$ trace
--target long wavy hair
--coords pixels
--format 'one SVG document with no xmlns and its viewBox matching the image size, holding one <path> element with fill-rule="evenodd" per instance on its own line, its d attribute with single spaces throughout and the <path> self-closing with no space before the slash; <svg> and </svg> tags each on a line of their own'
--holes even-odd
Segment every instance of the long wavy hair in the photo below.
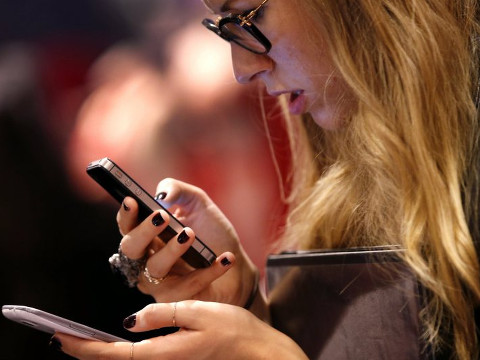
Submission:
<svg viewBox="0 0 480 360">
<path fill-rule="evenodd" d="M 461 359 L 471 359 L 478 355 L 474 309 L 480 298 L 480 274 L 475 242 L 480 240 L 478 227 L 479 145 L 479 3 L 474 0 L 305 0 L 306 11 L 318 24 L 318 35 L 326 39 L 338 72 L 347 82 L 358 102 L 346 125 L 338 131 L 323 131 L 306 115 L 301 126 L 289 121 L 294 157 L 294 170 L 290 211 L 285 232 L 287 242 L 301 248 L 333 248 L 372 245 L 399 244 L 406 248 L 405 259 L 429 293 L 422 315 L 426 339 L 436 351 L 446 351 Z M 308 29 L 314 47 L 316 35 Z"/>
</svg>

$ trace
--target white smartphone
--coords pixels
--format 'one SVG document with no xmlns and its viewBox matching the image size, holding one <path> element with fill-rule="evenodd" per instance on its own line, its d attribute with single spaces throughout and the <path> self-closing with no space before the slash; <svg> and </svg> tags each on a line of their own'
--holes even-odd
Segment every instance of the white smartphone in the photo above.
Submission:
<svg viewBox="0 0 480 360">
<path fill-rule="evenodd" d="M 17 305 L 4 305 L 2 308 L 2 312 L 5 317 L 13 321 L 50 334 L 57 332 L 63 333 L 90 340 L 97 340 L 107 342 L 129 342 L 128 340 L 103 332 L 79 323 L 72 321 L 32 307 Z"/>
<path fill-rule="evenodd" d="M 181 231 L 185 226 L 168 211 L 160 202 L 156 200 L 150 195 L 124 171 L 116 164 L 108 158 L 104 158 L 91 162 L 87 167 L 86 172 L 113 197 L 120 203 L 127 196 L 134 198 L 137 202 L 139 206 L 139 221 L 143 220 L 155 210 L 162 209 L 166 211 L 170 217 L 170 222 L 166 229 L 158 235 L 165 243 Z M 209 266 L 216 260 L 216 254 L 204 243 L 197 237 L 194 242 L 182 257 L 188 263 L 195 268 L 204 268 Z"/>
</svg>

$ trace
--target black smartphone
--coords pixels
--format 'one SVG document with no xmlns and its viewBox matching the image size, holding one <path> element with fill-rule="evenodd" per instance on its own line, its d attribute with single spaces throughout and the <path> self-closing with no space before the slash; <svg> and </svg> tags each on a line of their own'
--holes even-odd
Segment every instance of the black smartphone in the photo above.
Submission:
<svg viewBox="0 0 480 360">
<path fill-rule="evenodd" d="M 86 170 L 89 175 L 121 204 L 126 196 L 134 198 L 137 202 L 139 206 L 139 221 L 143 220 L 155 210 L 162 209 L 166 211 L 170 217 L 170 221 L 168 227 L 157 236 L 166 243 L 186 227 L 177 219 L 163 206 L 150 195 L 124 171 L 116 164 L 108 158 L 103 158 L 92 162 L 88 165 Z M 182 257 L 188 264 L 195 268 L 202 268 L 210 266 L 216 260 L 216 254 L 196 236 L 194 242 Z"/>
<path fill-rule="evenodd" d="M 52 314 L 35 308 L 19 305 L 2 305 L 2 312 L 5 317 L 16 322 L 46 333 L 53 334 L 59 332 L 90 340 L 98 340 L 106 342 L 127 342 L 128 340 L 106 333 L 85 325 Z"/>
</svg>

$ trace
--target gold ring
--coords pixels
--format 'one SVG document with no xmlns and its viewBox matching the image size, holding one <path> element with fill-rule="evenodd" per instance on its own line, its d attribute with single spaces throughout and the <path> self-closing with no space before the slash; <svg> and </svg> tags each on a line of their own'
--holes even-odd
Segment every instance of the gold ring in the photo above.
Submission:
<svg viewBox="0 0 480 360">
<path fill-rule="evenodd" d="M 148 282 L 152 283 L 156 285 L 157 285 L 164 281 L 168 276 L 168 274 L 165 276 L 159 278 L 155 277 L 152 276 L 149 272 L 147 267 L 145 267 L 144 270 L 144 275 Z"/>
<path fill-rule="evenodd" d="M 176 301 L 173 305 L 173 314 L 172 321 L 173 327 L 176 327 L 176 313 L 177 303 Z"/>
<path fill-rule="evenodd" d="M 135 359 L 133 358 L 134 348 L 135 342 L 133 342 L 131 343 L 130 352 L 130 360 L 131 360 Z"/>
</svg>

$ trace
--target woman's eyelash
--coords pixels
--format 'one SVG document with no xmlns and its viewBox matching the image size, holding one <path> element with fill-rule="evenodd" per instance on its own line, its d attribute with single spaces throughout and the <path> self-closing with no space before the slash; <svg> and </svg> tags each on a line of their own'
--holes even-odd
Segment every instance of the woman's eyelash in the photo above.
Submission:
<svg viewBox="0 0 480 360">
<path fill-rule="evenodd" d="M 260 8 L 253 17 L 252 20 L 259 20 L 263 17 L 265 9 L 265 6 L 264 6 Z"/>
<path fill-rule="evenodd" d="M 251 19 L 251 20 L 255 21 L 256 20 L 260 20 L 264 14 L 265 6 L 263 6 L 257 11 Z M 240 15 L 244 17 L 245 17 L 249 15 L 255 8 L 247 10 Z"/>
</svg>

